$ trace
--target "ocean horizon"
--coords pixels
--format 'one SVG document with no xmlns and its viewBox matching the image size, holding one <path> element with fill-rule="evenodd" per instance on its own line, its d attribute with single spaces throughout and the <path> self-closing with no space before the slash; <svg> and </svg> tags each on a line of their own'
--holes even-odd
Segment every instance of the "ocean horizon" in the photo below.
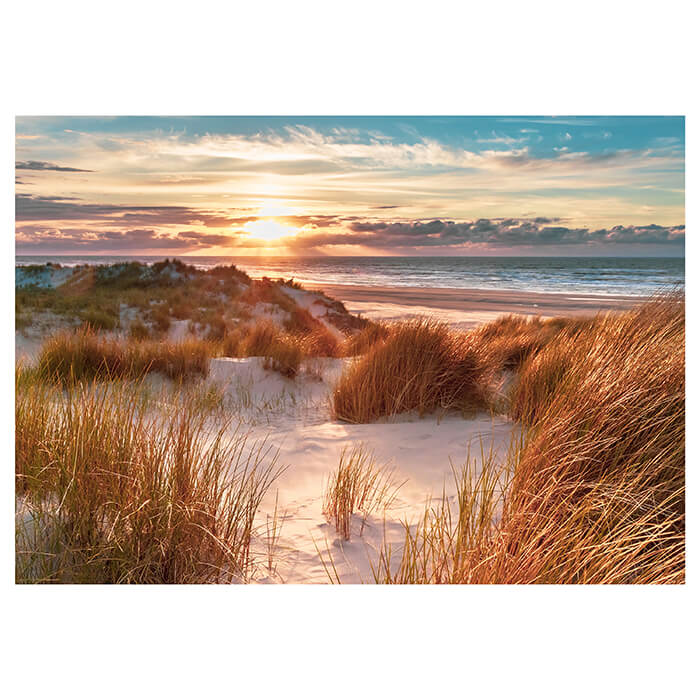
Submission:
<svg viewBox="0 0 700 700">
<path fill-rule="evenodd" d="M 525 291 L 535 292 L 646 296 L 673 287 L 685 287 L 685 257 L 507 257 L 485 256 L 444 257 L 440 256 L 394 256 L 390 257 L 330 256 L 320 257 L 264 256 L 70 255 L 16 255 L 15 266 L 54 263 L 66 266 L 109 264 L 124 262 L 151 263 L 171 257 L 203 269 L 221 265 L 234 264 L 253 277 L 292 278 L 301 283 L 322 284 Z"/>
</svg>

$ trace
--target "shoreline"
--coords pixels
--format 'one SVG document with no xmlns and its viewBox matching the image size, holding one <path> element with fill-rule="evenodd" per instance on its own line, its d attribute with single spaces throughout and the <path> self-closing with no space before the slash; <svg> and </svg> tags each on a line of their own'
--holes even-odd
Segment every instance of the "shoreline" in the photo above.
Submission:
<svg viewBox="0 0 700 700">
<path fill-rule="evenodd" d="M 371 319 L 395 320 L 403 316 L 434 314 L 441 316 L 447 321 L 460 326 L 470 326 L 507 314 L 537 315 L 546 317 L 588 315 L 600 312 L 627 310 L 643 302 L 647 297 L 627 295 L 599 295 L 572 293 L 528 292 L 523 291 L 443 288 L 425 287 L 392 287 L 386 286 L 323 284 L 305 283 L 307 289 L 322 290 L 331 297 L 342 301 L 351 313 L 361 313 Z"/>
</svg>

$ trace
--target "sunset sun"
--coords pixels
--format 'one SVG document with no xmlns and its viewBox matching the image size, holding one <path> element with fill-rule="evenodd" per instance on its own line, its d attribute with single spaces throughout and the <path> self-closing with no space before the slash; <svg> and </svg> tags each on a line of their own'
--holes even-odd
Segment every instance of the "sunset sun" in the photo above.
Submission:
<svg viewBox="0 0 700 700">
<path fill-rule="evenodd" d="M 282 224 L 276 221 L 267 219 L 261 219 L 245 225 L 244 229 L 249 233 L 251 238 L 271 242 L 297 235 L 297 229 Z"/>
</svg>

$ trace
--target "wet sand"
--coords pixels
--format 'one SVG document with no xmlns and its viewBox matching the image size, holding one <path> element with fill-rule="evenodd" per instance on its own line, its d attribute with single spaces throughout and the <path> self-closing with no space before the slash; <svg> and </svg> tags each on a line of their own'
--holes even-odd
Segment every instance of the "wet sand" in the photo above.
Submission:
<svg viewBox="0 0 700 700">
<path fill-rule="evenodd" d="M 413 287 L 401 287 L 315 284 L 307 283 L 308 288 L 322 289 L 328 295 L 345 303 L 349 311 L 377 319 L 395 319 L 408 316 L 431 314 L 460 326 L 470 326 L 510 313 L 549 317 L 562 316 L 590 315 L 598 312 L 629 309 L 644 300 L 640 296 L 602 296 L 574 293 L 549 293 L 496 290 Z"/>
</svg>

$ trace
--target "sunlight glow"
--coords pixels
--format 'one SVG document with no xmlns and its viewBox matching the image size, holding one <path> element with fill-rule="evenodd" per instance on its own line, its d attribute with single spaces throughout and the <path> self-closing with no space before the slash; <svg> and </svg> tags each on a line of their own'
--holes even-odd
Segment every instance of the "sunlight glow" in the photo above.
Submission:
<svg viewBox="0 0 700 700">
<path fill-rule="evenodd" d="M 258 213 L 259 216 L 266 217 L 287 216 L 296 213 L 296 210 L 292 207 L 279 200 L 271 200 L 260 205 Z"/>
<path fill-rule="evenodd" d="M 298 233 L 298 230 L 292 227 L 281 224 L 276 221 L 268 219 L 261 219 L 256 221 L 247 223 L 243 229 L 249 233 L 251 238 L 266 241 L 276 241 L 287 237 L 294 236 Z"/>
</svg>

